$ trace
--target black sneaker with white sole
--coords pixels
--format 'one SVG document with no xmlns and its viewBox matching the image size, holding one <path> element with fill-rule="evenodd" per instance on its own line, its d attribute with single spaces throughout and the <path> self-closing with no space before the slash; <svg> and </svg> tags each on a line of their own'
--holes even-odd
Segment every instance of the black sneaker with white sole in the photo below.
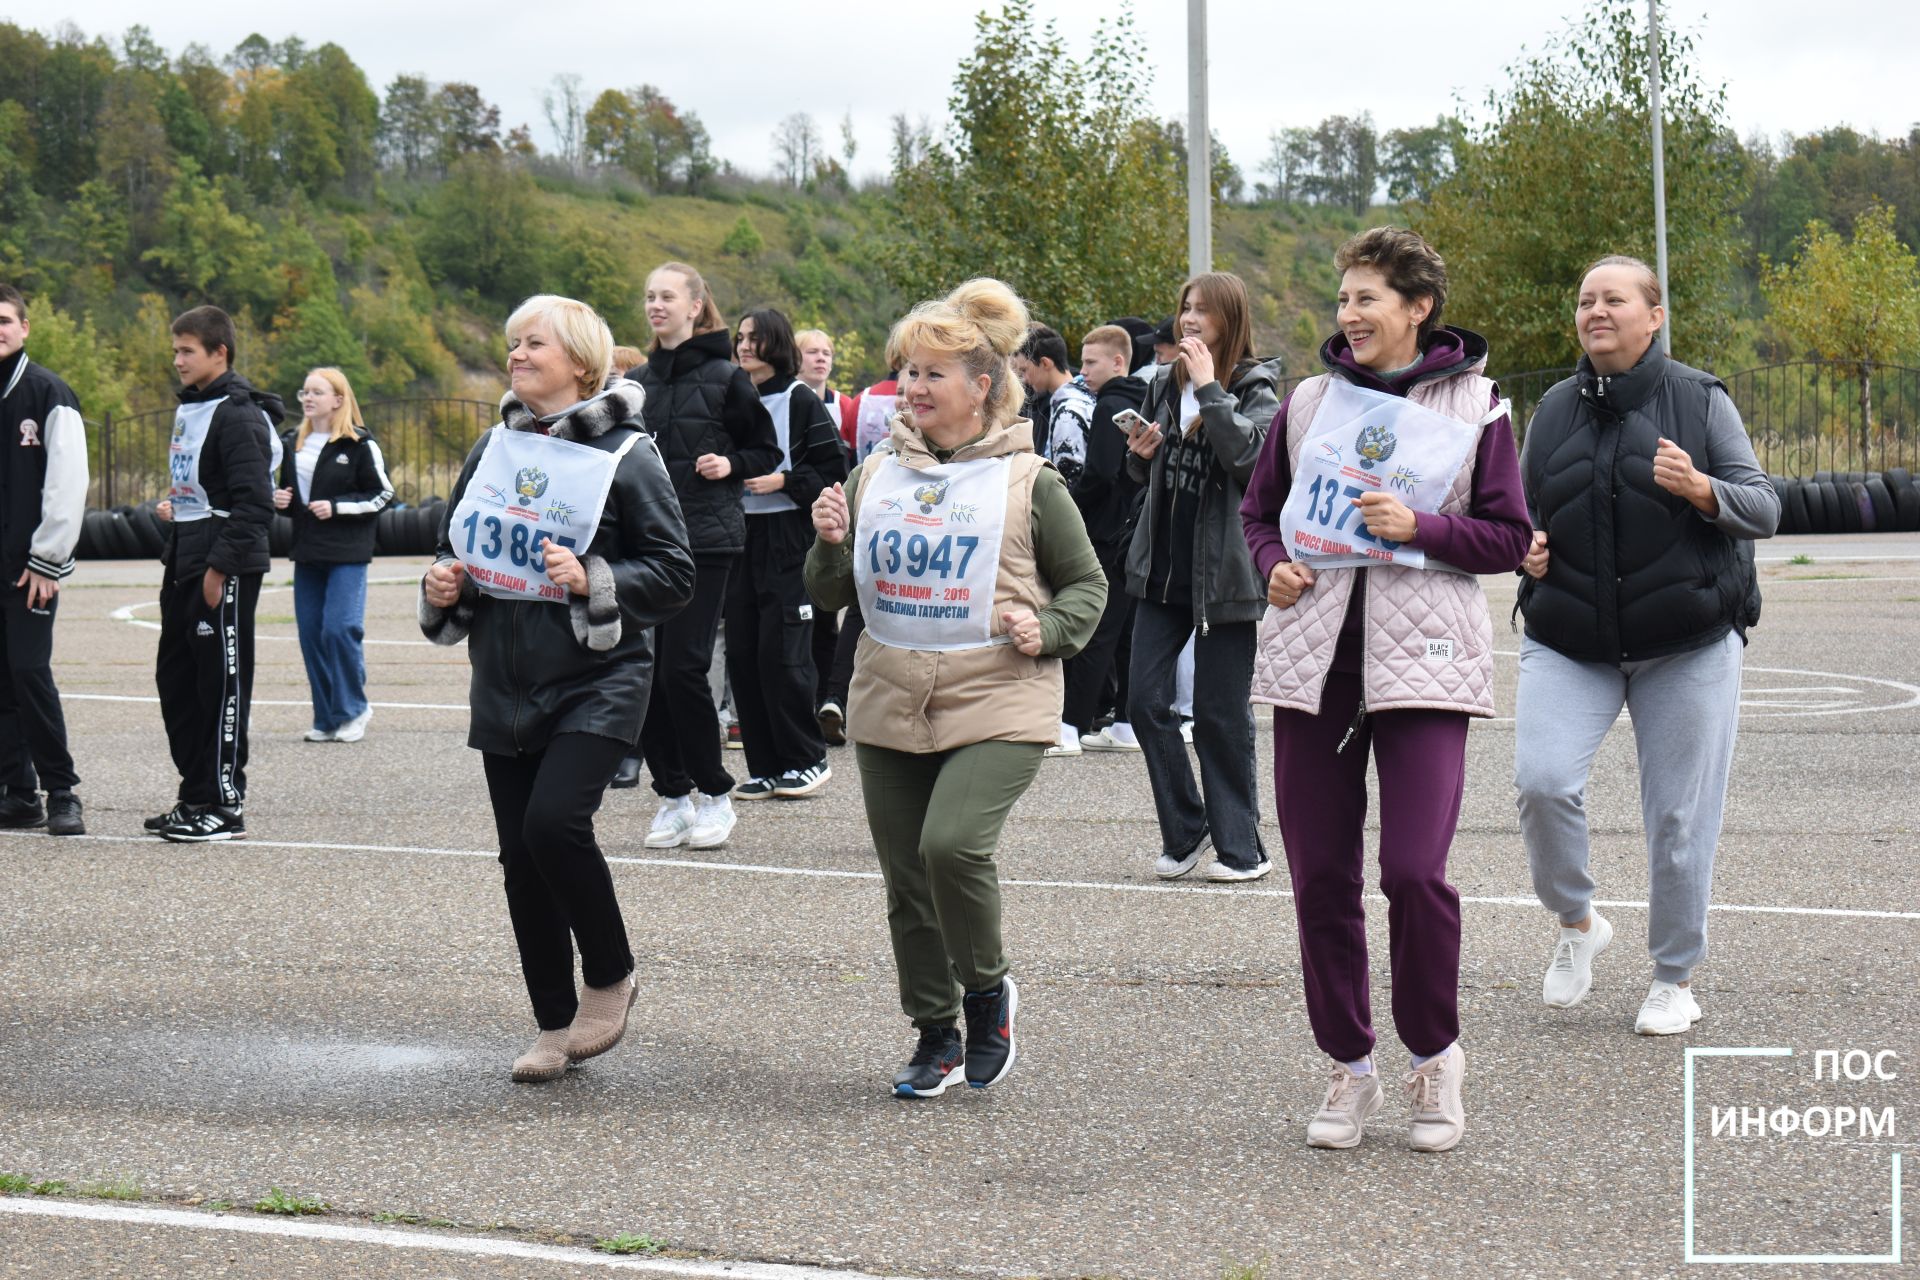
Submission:
<svg viewBox="0 0 1920 1280">
<path fill-rule="evenodd" d="M 214 805 L 192 807 L 180 820 L 162 828 L 159 833 L 163 839 L 172 842 L 192 843 L 225 841 L 242 838 L 246 835 L 240 810 Z"/>
<path fill-rule="evenodd" d="M 824 785 L 832 777 L 830 766 L 823 760 L 803 770 L 787 770 L 774 780 L 773 794 L 783 799 L 793 799 L 810 795 Z"/>
<path fill-rule="evenodd" d="M 776 793 L 776 783 L 773 778 L 751 777 L 736 785 L 731 794 L 735 800 L 752 801 L 771 799 Z"/>
<path fill-rule="evenodd" d="M 909 1062 L 894 1078 L 893 1089 L 896 1096 L 904 1098 L 928 1098 L 940 1096 L 949 1086 L 963 1079 L 965 1054 L 960 1034 L 955 1027 L 921 1027 L 919 1041 Z"/>
<path fill-rule="evenodd" d="M 184 821 L 191 813 L 193 807 L 183 802 L 178 802 L 166 812 L 148 818 L 143 821 L 143 826 L 146 831 L 157 834 L 167 827 Z"/>
<path fill-rule="evenodd" d="M 978 1089 L 989 1087 L 1004 1078 L 1014 1064 L 1015 1056 L 1014 1023 L 1017 1010 L 1017 988 L 1009 975 L 1004 978 L 997 989 L 982 993 L 967 993 L 963 998 L 963 1011 L 967 1027 L 965 1046 L 965 1072 L 969 1086 Z"/>
</svg>

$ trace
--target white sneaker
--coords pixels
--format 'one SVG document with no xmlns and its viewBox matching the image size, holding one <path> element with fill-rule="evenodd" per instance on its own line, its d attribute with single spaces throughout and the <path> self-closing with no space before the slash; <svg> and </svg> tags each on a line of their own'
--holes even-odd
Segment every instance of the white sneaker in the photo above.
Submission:
<svg viewBox="0 0 1920 1280">
<path fill-rule="evenodd" d="M 1130 726 L 1117 722 L 1094 733 L 1081 735 L 1078 741 L 1083 750 L 1097 752 L 1138 752 L 1142 750 Z"/>
<path fill-rule="evenodd" d="M 1593 961 L 1609 947 L 1613 934 L 1613 925 L 1596 911 L 1592 911 L 1589 931 L 1584 932 L 1572 927 L 1562 926 L 1552 961 L 1543 978 L 1542 999 L 1550 1007 L 1571 1008 L 1582 1002 L 1591 990 Z"/>
<path fill-rule="evenodd" d="M 1413 1150 L 1423 1152 L 1445 1152 L 1458 1144 L 1464 1132 L 1465 1122 L 1461 1090 L 1464 1074 L 1464 1055 L 1456 1043 L 1420 1067 L 1411 1070 L 1401 1079 L 1412 1108 L 1408 1143 Z"/>
<path fill-rule="evenodd" d="M 724 844 L 735 826 L 736 816 L 729 796 L 724 794 L 716 797 L 702 796 L 698 803 L 695 819 L 686 836 L 687 847 L 697 849 L 715 848 Z"/>
<path fill-rule="evenodd" d="M 1181 721 L 1180 734 L 1184 743 L 1190 746 L 1193 742 L 1193 728 L 1194 722 L 1190 717 Z"/>
<path fill-rule="evenodd" d="M 1364 1136 L 1364 1124 L 1385 1105 L 1377 1071 L 1357 1075 L 1344 1064 L 1336 1063 L 1333 1069 L 1331 1083 L 1322 1106 L 1306 1127 L 1307 1145 L 1328 1149 L 1349 1149 L 1359 1144 Z"/>
<path fill-rule="evenodd" d="M 1047 757 L 1055 757 L 1078 756 L 1082 754 L 1082 747 L 1080 735 L 1074 727 L 1063 722 L 1060 726 L 1058 741 L 1044 750 L 1043 755 Z"/>
<path fill-rule="evenodd" d="M 1252 867 L 1238 867 L 1217 859 L 1204 875 L 1205 880 L 1225 883 L 1254 881 L 1262 878 L 1271 872 L 1273 864 L 1271 859 L 1263 857 Z"/>
<path fill-rule="evenodd" d="M 685 842 L 688 832 L 695 825 L 696 811 L 690 795 L 662 799 L 645 840 L 646 848 L 674 848 Z"/>
<path fill-rule="evenodd" d="M 373 709 L 370 704 L 362 713 L 347 722 L 336 730 L 333 735 L 333 741 L 352 743 L 364 739 L 367 726 L 373 715 Z"/>
<path fill-rule="evenodd" d="M 1690 989 L 1655 979 L 1637 1017 L 1634 1030 L 1640 1035 L 1671 1035 L 1685 1032 L 1702 1017 L 1702 1011 Z"/>
<path fill-rule="evenodd" d="M 1181 858 L 1164 852 L 1158 857 L 1155 866 L 1155 873 L 1158 878 L 1165 880 L 1177 879 L 1189 873 L 1212 848 L 1211 835 L 1203 835 L 1194 848 Z"/>
<path fill-rule="evenodd" d="M 321 743 L 335 741 L 335 731 L 312 728 L 307 731 L 303 736 L 304 741 L 311 743 Z"/>
</svg>

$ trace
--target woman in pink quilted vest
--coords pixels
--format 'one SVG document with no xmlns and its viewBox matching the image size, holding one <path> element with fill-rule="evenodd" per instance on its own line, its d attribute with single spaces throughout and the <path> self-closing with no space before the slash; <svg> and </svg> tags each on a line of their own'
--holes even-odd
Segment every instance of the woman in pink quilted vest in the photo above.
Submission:
<svg viewBox="0 0 1920 1280">
<path fill-rule="evenodd" d="M 1387 226 L 1352 237 L 1339 251 L 1338 331 L 1320 350 L 1328 371 L 1297 386 L 1272 423 L 1241 509 L 1245 535 L 1271 604 L 1260 628 L 1252 697 L 1274 707 L 1276 808 L 1294 891 L 1309 1017 L 1319 1048 L 1334 1060 L 1325 1102 L 1306 1129 L 1310 1146 L 1350 1148 L 1385 1101 L 1374 1062 L 1363 888 L 1367 761 L 1371 751 L 1381 782 L 1380 882 L 1388 904 L 1394 1022 L 1412 1060 L 1401 1082 L 1411 1104 L 1409 1144 L 1419 1151 L 1448 1151 L 1464 1132 L 1463 1055 L 1458 1042 L 1459 896 L 1446 879 L 1446 862 L 1462 799 L 1468 719 L 1492 715 L 1492 619 L 1476 575 L 1517 569 L 1531 537 L 1511 427 L 1494 384 L 1483 376 L 1488 348 L 1480 335 L 1439 324 L 1448 286 L 1443 260 L 1419 235 Z M 1312 567 L 1333 548 L 1421 552 L 1425 564 L 1373 563 L 1360 567 Z M 1349 435 L 1319 435 L 1305 465 L 1301 455 L 1325 403 L 1327 433 L 1360 401 L 1371 407 Z M 1437 439 L 1451 440 L 1452 479 L 1446 473 Z"/>
</svg>

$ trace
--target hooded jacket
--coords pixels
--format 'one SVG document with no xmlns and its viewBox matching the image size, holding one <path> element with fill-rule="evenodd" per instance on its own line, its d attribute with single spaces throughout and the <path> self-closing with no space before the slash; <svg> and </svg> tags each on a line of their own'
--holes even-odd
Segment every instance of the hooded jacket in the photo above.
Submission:
<svg viewBox="0 0 1920 1280">
<path fill-rule="evenodd" d="M 1069 489 L 1082 514 L 1092 543 L 1105 559 L 1124 543 L 1139 486 L 1128 476 L 1126 434 L 1114 425 L 1114 414 L 1125 408 L 1139 412 L 1147 397 L 1148 383 L 1135 376 L 1120 376 L 1109 379 L 1098 391 L 1088 432 L 1085 468 L 1069 482 Z"/>
<path fill-rule="evenodd" d="M 199 461 L 200 480 L 214 514 L 200 520 L 170 521 L 162 559 L 176 583 L 199 579 L 209 568 L 227 576 L 265 573 L 269 569 L 268 531 L 273 513 L 271 494 L 278 443 L 276 430 L 287 414 L 279 396 L 255 388 L 242 376 L 229 371 L 202 388 L 181 388 L 176 419 L 198 406 L 210 406 L 211 420 Z"/>
<path fill-rule="evenodd" d="M 1020 606 L 1034 610 L 1042 626 L 1041 656 L 1031 658 L 1005 643 L 939 653 L 881 645 L 868 630 L 860 635 L 848 703 L 848 734 L 855 742 L 905 752 L 943 751 L 982 741 L 1056 743 L 1064 685 L 1060 659 L 1077 654 L 1091 637 L 1105 606 L 1106 579 L 1059 474 L 1034 453 L 1030 423 L 1022 419 L 991 429 L 946 455 L 934 452 L 921 434 L 896 415 L 888 447 L 878 448 L 845 484 L 850 528 L 840 544 L 815 541 L 804 566 L 807 590 L 824 609 L 844 608 L 856 600 L 853 566 L 862 483 L 879 467 L 900 464 L 917 470 L 943 463 L 1010 456 L 1008 504 L 994 592 L 992 631 L 1004 634 L 1003 612 Z"/>
<path fill-rule="evenodd" d="M 686 531 L 668 474 L 649 437 L 631 446 L 617 467 L 598 526 L 579 557 L 590 585 L 587 596 L 570 595 L 566 603 L 509 600 L 484 594 L 463 574 L 460 598 L 447 610 L 428 605 L 423 588 L 418 601 L 419 623 L 428 640 L 448 646 L 466 638 L 472 667 L 469 747 L 506 756 L 543 750 L 555 734 L 590 733 L 631 744 L 637 740 L 652 683 L 652 628 L 677 613 L 691 596 L 694 571 Z M 510 393 L 501 401 L 502 423 L 513 431 L 538 431 L 612 453 L 634 434 L 646 435 L 642 413 L 644 393 L 636 383 L 619 379 L 594 397 L 550 418 L 538 419 Z M 476 470 L 489 438 L 484 436 L 471 452 L 444 510 L 435 562 L 455 561 L 448 522 Z"/>
<path fill-rule="evenodd" d="M 321 448 L 308 492 L 302 497 L 297 474 L 297 428 L 284 432 L 280 485 L 294 491 L 294 500 L 285 511 L 293 524 L 289 558 L 296 563 L 327 564 L 369 563 L 375 551 L 376 517 L 393 499 L 394 493 L 380 448 L 368 430 L 361 428 L 357 437 L 330 440 Z M 332 514 L 324 521 L 313 514 L 306 505 L 318 499 L 332 502 Z"/>
<path fill-rule="evenodd" d="M 1547 390 L 1529 425 L 1522 465 L 1534 526 L 1548 533 L 1546 577 L 1522 579 L 1519 601 L 1528 636 L 1576 660 L 1614 663 L 1654 658 L 1715 644 L 1757 610 L 1757 583 L 1739 541 L 1772 536 L 1780 508 L 1725 388 L 1715 377 L 1668 359 L 1656 342 L 1626 373 L 1600 376 L 1584 355 L 1574 376 Z M 1653 457 L 1662 438 L 1675 442 L 1712 481 L 1720 512 L 1713 519 L 1654 482 Z"/>
<path fill-rule="evenodd" d="M 0 570 L 10 586 L 28 568 L 45 577 L 62 580 L 74 570 L 74 553 L 85 512 L 89 478 L 85 430 L 76 396 L 62 379 L 30 361 L 23 349 L 0 363 L 0 524 Z"/>
<path fill-rule="evenodd" d="M 1279 403 L 1280 360 L 1244 363 L 1234 374 L 1230 390 L 1217 380 L 1195 389 L 1202 424 L 1191 440 L 1183 439 L 1178 419 L 1181 398 L 1169 374 L 1151 383 L 1146 416 L 1161 428 L 1164 442 L 1149 462 L 1128 451 L 1128 475 L 1146 486 L 1145 502 L 1129 548 L 1126 567 L 1128 593 L 1140 599 L 1164 600 L 1173 598 L 1163 579 L 1149 583 L 1156 571 L 1156 539 L 1183 537 L 1183 530 L 1155 531 L 1170 519 L 1166 469 L 1174 455 L 1200 449 L 1198 508 L 1191 534 L 1191 580 L 1186 583 L 1195 623 L 1204 634 L 1212 623 L 1257 622 L 1266 607 L 1265 583 L 1256 572 L 1240 525 L 1240 503 Z"/>
<path fill-rule="evenodd" d="M 697 560 L 725 560 L 745 550 L 744 479 L 775 471 L 781 461 L 772 422 L 747 372 L 731 362 L 731 340 L 726 330 L 695 335 L 673 349 L 657 348 L 627 377 L 645 389 L 645 430 L 652 436 L 678 496 L 692 550 Z M 731 468 L 725 479 L 709 480 L 696 473 L 695 460 L 708 453 L 727 457 Z"/>
</svg>

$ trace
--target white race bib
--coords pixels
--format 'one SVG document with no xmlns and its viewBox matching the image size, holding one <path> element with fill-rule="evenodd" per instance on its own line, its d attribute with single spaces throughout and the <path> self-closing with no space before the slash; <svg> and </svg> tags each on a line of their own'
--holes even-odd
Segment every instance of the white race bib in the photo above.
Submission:
<svg viewBox="0 0 1920 1280">
<path fill-rule="evenodd" d="M 1436 513 L 1479 437 L 1481 425 L 1451 418 L 1404 398 L 1357 386 L 1335 377 L 1304 440 L 1279 524 L 1289 558 L 1313 568 L 1390 564 L 1413 568 L 1426 568 L 1425 553 L 1369 533 L 1354 500 L 1369 492 L 1388 492 L 1416 512 Z"/>
<path fill-rule="evenodd" d="M 878 395 L 870 390 L 860 398 L 856 420 L 855 445 L 856 460 L 864 460 L 878 444 L 890 437 L 890 419 L 897 410 L 899 395 Z"/>
<path fill-rule="evenodd" d="M 637 432 L 611 452 L 533 432 L 512 431 L 498 424 L 492 428 L 479 463 L 450 519 L 449 536 L 455 553 L 480 591 L 500 598 L 565 602 L 568 591 L 547 577 L 540 542 L 549 537 L 555 544 L 579 550 L 592 543 L 619 461 L 639 439 Z"/>
<path fill-rule="evenodd" d="M 791 421 L 791 399 L 793 390 L 800 385 L 796 380 L 783 392 L 760 398 L 772 419 L 781 462 L 775 471 L 784 471 L 790 469 Z M 761 515 L 797 509 L 797 505 L 783 489 L 765 494 L 757 494 L 743 490 L 743 510 L 750 515 Z"/>
<path fill-rule="evenodd" d="M 861 487 L 853 572 L 866 629 L 876 641 L 893 647 L 929 651 L 961 650 L 1008 642 L 992 633 L 994 601 L 1008 493 L 1010 460 L 1002 457 L 913 470 L 892 457 L 868 469 Z"/>
<path fill-rule="evenodd" d="M 172 509 L 172 519 L 177 522 L 193 522 L 217 515 L 225 517 L 227 512 L 214 509 L 200 477 L 200 461 L 215 412 L 227 397 L 216 400 L 179 405 L 169 445 L 170 488 L 168 496 Z M 260 419 L 269 441 L 268 484 L 274 488 L 283 453 L 282 445 L 270 419 L 261 411 Z"/>
</svg>

